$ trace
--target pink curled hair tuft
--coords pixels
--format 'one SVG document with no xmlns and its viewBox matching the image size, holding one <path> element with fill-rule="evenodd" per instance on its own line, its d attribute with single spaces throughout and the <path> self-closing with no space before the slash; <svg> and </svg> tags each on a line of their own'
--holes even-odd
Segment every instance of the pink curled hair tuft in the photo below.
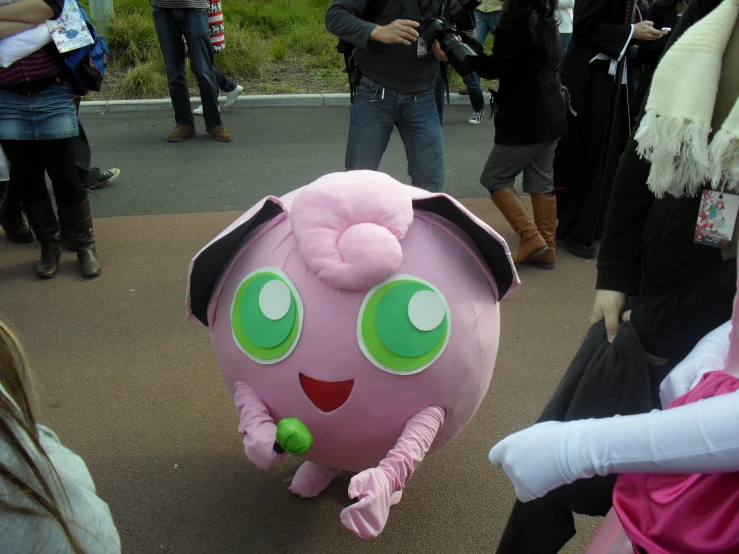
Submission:
<svg viewBox="0 0 739 554">
<path fill-rule="evenodd" d="M 290 211 L 290 218 L 299 253 L 310 270 L 328 285 L 338 289 L 361 290 L 378 284 L 399 271 L 403 257 L 400 241 L 406 234 L 413 221 L 412 197 L 406 187 L 385 174 L 369 171 L 353 171 L 326 175 L 307 187 L 295 198 Z"/>
</svg>

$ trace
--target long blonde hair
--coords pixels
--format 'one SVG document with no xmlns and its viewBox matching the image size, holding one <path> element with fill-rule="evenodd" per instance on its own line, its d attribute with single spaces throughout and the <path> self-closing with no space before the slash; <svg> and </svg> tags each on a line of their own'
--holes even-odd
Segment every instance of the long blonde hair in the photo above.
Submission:
<svg viewBox="0 0 739 554">
<path fill-rule="evenodd" d="M 8 511 L 33 516 L 50 518 L 58 524 L 66 537 L 74 554 L 86 554 L 53 493 L 49 481 L 39 467 L 14 429 L 20 429 L 25 434 L 51 470 L 52 476 L 65 496 L 64 500 L 68 502 L 60 479 L 54 467 L 40 443 L 39 437 L 30 397 L 33 391 L 32 376 L 25 351 L 20 342 L 6 324 L 0 321 L 0 382 L 9 396 L 0 393 L 0 441 L 7 443 L 18 456 L 23 459 L 35 477 L 35 483 L 30 483 L 0 461 L 0 478 L 13 485 L 32 502 L 33 507 L 15 505 L 10 503 L 7 496 L 0 494 L 0 511 Z"/>
</svg>

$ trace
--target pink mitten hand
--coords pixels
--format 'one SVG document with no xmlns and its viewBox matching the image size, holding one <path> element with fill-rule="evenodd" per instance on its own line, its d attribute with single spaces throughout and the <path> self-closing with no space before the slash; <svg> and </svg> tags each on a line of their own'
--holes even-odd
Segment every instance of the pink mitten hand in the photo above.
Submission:
<svg viewBox="0 0 739 554">
<path fill-rule="evenodd" d="M 362 539 L 376 538 L 383 530 L 389 517 L 390 507 L 400 501 L 400 494 L 395 494 L 390 477 L 380 468 L 371 468 L 356 475 L 352 478 L 349 488 L 349 497 L 360 501 L 342 510 L 341 520 L 345 527 Z"/>
<path fill-rule="evenodd" d="M 424 409 L 416 414 L 407 422 L 402 434 L 394 448 L 389 451 L 387 457 L 380 462 L 379 467 L 365 470 L 352 478 L 349 489 L 349 498 L 359 498 L 358 502 L 342 511 L 341 516 L 342 523 L 359 537 L 365 539 L 377 537 L 383 530 L 389 516 L 390 507 L 398 503 L 401 497 L 403 488 L 428 451 L 443 424 L 445 413 L 441 407 L 433 406 Z"/>
<path fill-rule="evenodd" d="M 287 455 L 278 453 L 273 449 L 276 439 L 276 427 L 266 407 L 255 391 L 244 382 L 239 381 L 234 384 L 234 400 L 239 418 L 239 431 L 243 437 L 243 442 L 246 455 L 251 462 L 260 469 L 268 470 Z"/>
</svg>

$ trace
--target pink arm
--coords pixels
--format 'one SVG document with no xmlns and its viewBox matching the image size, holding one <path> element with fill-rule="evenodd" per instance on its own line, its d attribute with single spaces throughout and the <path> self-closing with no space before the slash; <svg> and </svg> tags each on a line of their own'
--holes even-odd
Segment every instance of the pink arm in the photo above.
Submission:
<svg viewBox="0 0 739 554">
<path fill-rule="evenodd" d="M 242 435 L 246 455 L 253 464 L 262 470 L 267 470 L 286 456 L 273 451 L 276 438 L 276 427 L 266 407 L 256 392 L 244 382 L 239 381 L 234 384 L 234 400 L 239 420 L 239 431 Z"/>
<path fill-rule="evenodd" d="M 393 492 L 400 491 L 410 479 L 414 471 L 423 460 L 443 424 L 445 413 L 443 409 L 435 406 L 424 409 L 415 415 L 407 422 L 403 432 L 396 445 L 380 463 L 378 467 L 392 477 L 393 487 Z"/>
<path fill-rule="evenodd" d="M 444 409 L 434 406 L 425 409 L 417 413 L 407 422 L 402 434 L 395 446 L 381 462 L 377 468 L 371 468 L 355 475 L 352 479 L 348 490 L 350 498 L 359 498 L 358 502 L 343 510 L 341 520 L 348 529 L 361 538 L 366 539 L 377 537 L 383 530 L 388 518 L 390 507 L 398 503 L 405 485 L 426 455 L 443 423 L 445 415 Z"/>
</svg>

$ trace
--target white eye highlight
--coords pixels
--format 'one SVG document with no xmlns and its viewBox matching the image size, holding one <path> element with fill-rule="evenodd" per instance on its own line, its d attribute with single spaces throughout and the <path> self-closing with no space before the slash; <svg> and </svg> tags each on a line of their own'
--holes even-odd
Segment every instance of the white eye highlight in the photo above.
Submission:
<svg viewBox="0 0 739 554">
<path fill-rule="evenodd" d="M 271 320 L 276 321 L 280 320 L 286 316 L 291 307 L 292 299 L 289 287 L 283 281 L 275 279 L 265 284 L 259 294 L 259 307 L 264 316 Z"/>
<path fill-rule="evenodd" d="M 420 331 L 428 332 L 434 330 L 441 324 L 444 319 L 446 312 L 444 303 L 440 296 L 433 291 L 427 290 L 423 290 L 416 293 L 412 296 L 408 306 L 408 314 L 411 324 Z"/>
</svg>

